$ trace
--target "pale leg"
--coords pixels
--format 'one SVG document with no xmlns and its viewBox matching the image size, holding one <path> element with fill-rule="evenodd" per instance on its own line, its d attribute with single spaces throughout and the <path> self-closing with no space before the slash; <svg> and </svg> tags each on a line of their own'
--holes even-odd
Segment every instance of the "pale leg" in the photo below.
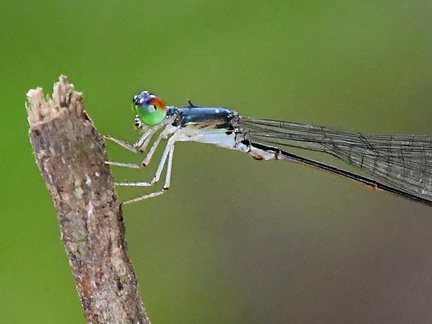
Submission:
<svg viewBox="0 0 432 324">
<path fill-rule="evenodd" d="M 173 121 L 173 118 L 166 120 L 161 124 L 145 130 L 141 137 L 132 145 L 119 139 L 109 136 L 105 136 L 105 138 L 135 153 L 141 153 L 145 150 L 156 132 L 166 125 L 166 128 L 161 132 L 153 143 L 150 149 L 141 164 L 127 163 L 110 161 L 106 161 L 105 163 L 111 165 L 138 169 L 148 165 L 157 148 L 162 140 L 167 138 L 171 134 L 175 133 L 178 128 L 178 126 L 167 125 Z M 134 199 L 124 202 L 126 204 L 157 196 L 162 194 L 169 188 L 171 176 L 175 136 L 172 136 L 168 141 L 163 153 L 157 169 L 154 176 L 150 182 L 125 182 L 115 183 L 116 185 L 123 186 L 140 186 L 144 187 L 153 185 L 159 181 L 163 171 L 165 164 L 167 164 L 166 176 L 163 188 L 159 191 L 138 197 Z"/>
<path fill-rule="evenodd" d="M 161 195 L 170 187 L 170 183 L 172 171 L 172 164 L 173 160 L 174 148 L 175 139 L 173 137 L 169 139 L 163 154 L 157 170 L 155 175 L 151 182 L 122 183 L 117 183 L 117 185 L 126 186 L 150 186 L 154 184 L 159 180 L 165 164 L 167 161 L 167 166 L 165 182 L 163 187 L 161 190 L 148 194 L 126 201 L 124 204 L 128 204 Z"/>
</svg>

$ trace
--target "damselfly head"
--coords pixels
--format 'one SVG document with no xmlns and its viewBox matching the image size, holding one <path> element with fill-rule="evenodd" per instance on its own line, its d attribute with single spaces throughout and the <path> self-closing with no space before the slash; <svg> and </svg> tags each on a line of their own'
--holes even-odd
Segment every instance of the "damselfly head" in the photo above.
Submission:
<svg viewBox="0 0 432 324">
<path fill-rule="evenodd" d="M 166 105 L 163 100 L 158 97 L 152 93 L 148 91 L 143 91 L 134 96 L 133 101 L 135 111 L 138 117 L 144 124 L 152 126 L 158 124 L 163 121 L 166 115 Z"/>
</svg>

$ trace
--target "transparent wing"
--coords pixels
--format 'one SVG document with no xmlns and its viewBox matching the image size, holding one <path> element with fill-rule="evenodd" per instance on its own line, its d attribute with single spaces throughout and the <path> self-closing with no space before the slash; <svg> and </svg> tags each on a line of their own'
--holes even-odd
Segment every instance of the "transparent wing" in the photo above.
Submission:
<svg viewBox="0 0 432 324">
<path fill-rule="evenodd" d="M 274 120 L 252 118 L 243 116 L 238 118 L 238 125 L 252 143 L 258 143 L 275 147 L 283 151 L 289 152 L 289 148 L 296 148 L 329 154 L 351 165 L 358 167 L 366 173 L 392 186 L 410 194 L 430 200 L 432 199 L 432 136 L 418 135 L 389 135 L 365 134 L 335 129 L 328 127 Z"/>
</svg>

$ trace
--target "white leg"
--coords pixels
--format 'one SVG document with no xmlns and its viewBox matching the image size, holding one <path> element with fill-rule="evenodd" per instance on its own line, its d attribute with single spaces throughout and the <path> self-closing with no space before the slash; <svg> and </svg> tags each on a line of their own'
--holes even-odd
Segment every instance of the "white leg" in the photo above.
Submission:
<svg viewBox="0 0 432 324">
<path fill-rule="evenodd" d="M 121 146 L 126 149 L 131 151 L 135 153 L 138 153 L 136 148 L 132 145 L 124 141 L 108 135 L 103 135 L 104 138 L 113 142 Z"/>
<path fill-rule="evenodd" d="M 172 137 L 168 142 L 166 146 L 164 151 L 157 169 L 153 178 L 150 182 L 125 182 L 115 183 L 116 185 L 123 186 L 151 186 L 158 182 L 162 173 L 164 167 L 167 160 L 167 158 L 171 150 L 173 150 L 174 145 L 174 141 L 171 141 Z"/>
<path fill-rule="evenodd" d="M 103 136 L 107 139 L 110 140 L 119 145 L 135 153 L 142 153 L 145 149 L 151 139 L 154 132 L 150 129 L 145 132 L 137 142 L 132 145 L 119 139 L 109 136 Z M 133 163 L 128 163 L 112 161 L 105 161 L 105 164 L 121 167 L 140 169 L 146 165 Z M 138 148 L 141 146 L 140 150 Z"/>
<path fill-rule="evenodd" d="M 173 118 L 169 119 L 165 119 L 161 124 L 154 126 L 146 131 L 137 142 L 132 145 L 138 150 L 136 151 L 141 152 L 145 151 L 154 134 L 160 129 L 165 126 L 172 122 Z"/>
<path fill-rule="evenodd" d="M 144 152 L 147 147 L 153 136 L 160 127 L 156 127 L 158 128 L 152 128 L 146 131 L 133 145 L 138 153 Z"/>
<path fill-rule="evenodd" d="M 110 165 L 114 166 L 130 168 L 139 169 L 145 166 L 141 164 L 127 163 L 111 161 L 105 161 L 104 163 L 108 165 Z"/>
<path fill-rule="evenodd" d="M 105 164 L 122 167 L 133 168 L 138 169 L 147 166 L 150 162 L 151 159 L 153 155 L 160 143 L 162 139 L 165 139 L 167 135 L 166 136 L 165 132 L 161 132 L 155 141 L 147 154 L 145 158 L 141 163 L 142 164 L 128 163 L 119 162 L 111 161 L 105 161 Z M 120 140 L 113 138 L 114 139 L 116 143 L 120 143 Z M 127 144 L 125 142 L 119 145 Z M 148 145 L 145 142 L 144 145 Z M 151 138 L 151 135 L 150 137 L 147 138 Z M 131 148 L 133 149 L 132 145 Z M 135 152 L 137 152 L 136 149 Z"/>
<path fill-rule="evenodd" d="M 171 150 L 170 150 L 167 164 L 167 168 L 165 181 L 163 189 L 165 190 L 169 189 L 170 185 L 172 171 L 172 167 L 174 151 L 175 145 L 174 147 L 174 142 L 173 142 Z"/>
<path fill-rule="evenodd" d="M 146 130 L 144 134 L 132 145 L 126 142 L 108 135 L 104 135 L 104 139 L 105 138 L 131 151 L 135 153 L 141 153 L 145 150 L 147 146 L 154 134 L 160 127 Z M 143 167 L 146 165 L 140 164 L 131 163 L 127 163 L 112 161 L 105 161 L 105 164 L 122 167 L 133 168 L 138 169 Z M 147 161 L 147 156 L 149 155 L 148 153 L 144 161 Z M 148 163 L 150 161 L 151 155 L 148 159 Z"/>
<path fill-rule="evenodd" d="M 143 151 L 145 150 L 146 146 L 151 139 L 155 132 L 166 125 L 167 124 L 163 123 L 162 124 L 152 127 L 147 128 L 143 134 L 140 137 L 133 145 L 129 143 L 109 135 L 104 135 L 104 138 L 113 142 L 123 147 L 124 148 L 136 153 L 139 153 L 140 150 Z"/>
<path fill-rule="evenodd" d="M 141 163 L 143 164 L 141 165 L 147 166 L 150 162 L 151 159 L 153 155 L 160 143 L 162 139 L 166 139 L 167 135 L 166 136 L 165 132 L 161 132 L 157 138 L 154 142 L 148 153 L 145 158 Z"/>
<path fill-rule="evenodd" d="M 133 168 L 137 169 L 148 165 L 153 155 L 161 141 L 166 138 L 171 134 L 175 133 L 179 126 L 168 125 L 174 121 L 175 115 L 168 119 L 159 125 L 146 129 L 140 138 L 132 145 L 119 139 L 109 136 L 105 136 L 105 138 L 135 153 L 141 153 L 145 151 L 154 134 L 163 127 L 166 127 L 159 135 L 151 147 L 145 158 L 141 164 L 128 163 L 109 161 L 105 161 L 106 164 L 115 166 Z M 115 183 L 116 185 L 123 186 L 151 186 L 159 181 L 165 165 L 167 162 L 167 168 L 165 182 L 163 188 L 159 191 L 144 195 L 123 203 L 126 204 L 157 196 L 162 194 L 169 188 L 171 176 L 172 168 L 173 154 L 174 150 L 175 136 L 172 136 L 168 141 L 163 153 L 157 169 L 153 178 L 150 182 L 125 182 Z"/>
<path fill-rule="evenodd" d="M 135 153 L 140 153 L 142 150 L 143 152 L 154 134 L 160 127 L 156 128 L 150 128 L 146 130 L 134 144 L 129 144 L 129 143 L 114 137 L 108 135 L 104 135 L 104 138 L 113 142 L 121 146 L 126 149 Z"/>
<path fill-rule="evenodd" d="M 123 205 L 132 203 L 136 202 L 150 198 L 155 197 L 161 195 L 167 191 L 163 189 L 162 190 L 145 195 L 123 202 Z"/>
<path fill-rule="evenodd" d="M 167 162 L 167 166 L 166 177 L 164 185 L 162 189 L 158 191 L 135 198 L 124 202 L 123 204 L 127 204 L 139 201 L 161 195 L 166 192 L 167 189 L 169 189 L 171 177 L 174 148 L 175 139 L 170 138 L 165 149 L 157 170 L 155 175 L 151 182 L 122 183 L 116 183 L 116 185 L 129 186 L 150 186 L 154 184 L 159 180 L 164 167 L 166 160 Z"/>
</svg>

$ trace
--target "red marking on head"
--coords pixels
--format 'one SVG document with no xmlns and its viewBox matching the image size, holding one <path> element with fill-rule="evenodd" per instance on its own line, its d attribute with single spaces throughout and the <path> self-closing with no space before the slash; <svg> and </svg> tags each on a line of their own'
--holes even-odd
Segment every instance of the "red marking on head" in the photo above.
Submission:
<svg viewBox="0 0 432 324">
<path fill-rule="evenodd" d="M 162 99 L 158 97 L 156 97 L 152 99 L 149 102 L 149 104 L 154 105 L 158 108 L 161 109 L 166 109 L 166 105 Z"/>
</svg>

